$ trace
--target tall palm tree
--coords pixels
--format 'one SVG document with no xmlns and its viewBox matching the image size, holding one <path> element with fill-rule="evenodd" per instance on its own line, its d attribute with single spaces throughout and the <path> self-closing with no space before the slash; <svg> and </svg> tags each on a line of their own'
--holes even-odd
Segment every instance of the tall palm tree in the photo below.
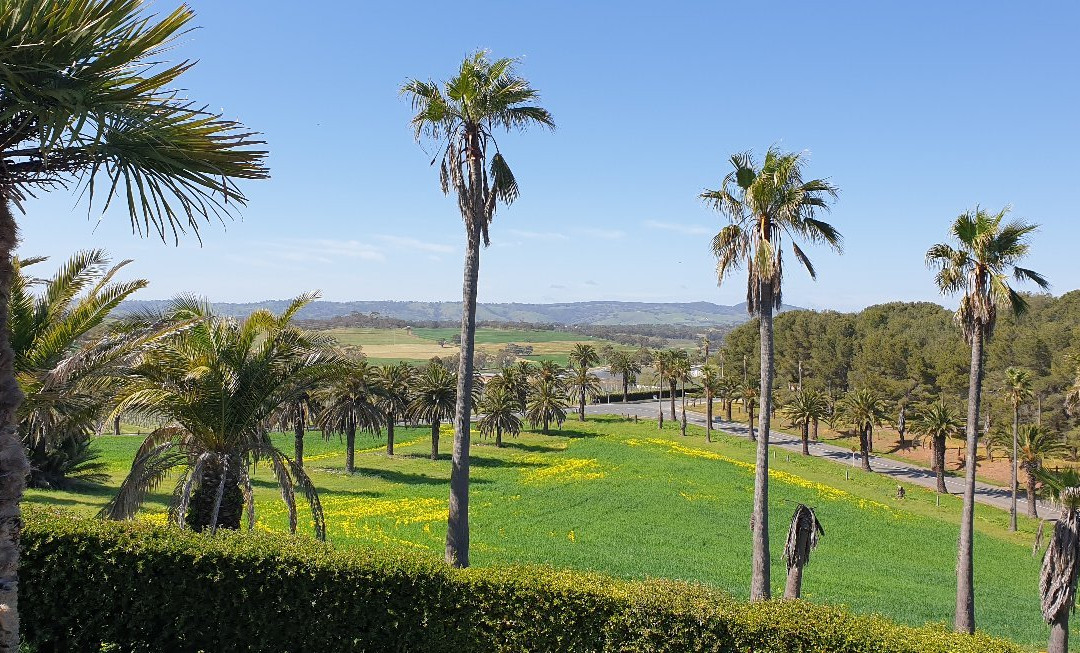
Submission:
<svg viewBox="0 0 1080 653">
<path fill-rule="evenodd" d="M 535 366 L 529 360 L 520 360 L 504 370 L 501 375 L 507 384 L 512 390 L 516 397 L 518 402 L 518 411 L 523 413 L 526 409 L 526 405 L 528 400 L 529 384 L 530 379 L 533 378 Z"/>
<path fill-rule="evenodd" d="M 502 383 L 492 383 L 486 388 L 478 408 L 482 416 L 478 423 L 480 432 L 485 435 L 495 434 L 497 447 L 503 447 L 502 437 L 505 432 L 515 436 L 520 432 L 522 425 L 521 419 L 517 414 L 517 400 L 511 388 Z"/>
<path fill-rule="evenodd" d="M 542 434 L 548 434 L 551 422 L 556 422 L 560 427 L 565 420 L 567 404 L 564 390 L 557 379 L 540 377 L 533 381 L 530 387 L 530 395 L 525 416 L 534 426 L 540 425 Z"/>
<path fill-rule="evenodd" d="M 569 399 L 578 405 L 579 421 L 585 422 L 585 407 L 587 402 L 601 394 L 602 389 L 600 383 L 600 379 L 586 367 L 574 366 L 569 369 L 565 377 L 565 382 L 568 389 Z"/>
<path fill-rule="evenodd" d="M 675 379 L 677 383 L 681 385 L 681 400 L 680 427 L 682 436 L 686 435 L 687 420 L 686 415 L 686 385 L 692 378 L 692 367 L 689 352 L 685 350 L 679 350 L 674 368 Z"/>
<path fill-rule="evenodd" d="M 839 418 L 841 422 L 851 425 L 858 433 L 860 441 L 860 451 L 862 468 L 867 471 L 872 471 L 869 462 L 869 444 L 873 428 L 880 425 L 887 416 L 885 402 L 873 392 L 867 389 L 860 389 L 849 393 L 839 403 L 838 408 Z"/>
<path fill-rule="evenodd" d="M 198 232 L 200 220 L 223 217 L 247 201 L 236 180 L 266 178 L 265 151 L 245 126 L 208 112 L 168 88 L 193 63 L 159 64 L 179 35 L 188 33 L 193 13 L 184 5 L 160 19 L 148 14 L 139 0 L 9 0 L 0 6 L 0 167 L 5 171 L 0 179 L 0 462 L 0 639 L 0 650 L 18 650 L 17 570 L 18 566 L 20 503 L 28 465 L 16 428 L 17 411 L 23 397 L 15 379 L 6 304 L 13 277 L 12 256 L 18 239 L 14 208 L 37 192 L 82 185 L 88 198 L 103 208 L 113 203 L 127 211 L 136 234 L 176 238 L 187 229 Z"/>
<path fill-rule="evenodd" d="M 466 568 L 469 563 L 468 497 L 470 421 L 476 322 L 476 301 L 481 243 L 489 244 L 489 228 L 499 202 L 509 206 L 519 195 L 518 184 L 495 139 L 497 130 L 516 131 L 532 126 L 555 128 L 551 113 L 534 103 L 539 99 L 539 92 L 515 72 L 516 60 L 508 58 L 489 60 L 486 52 L 478 52 L 462 61 L 458 74 L 441 85 L 434 82 L 411 79 L 402 86 L 401 92 L 410 98 L 415 113 L 411 123 L 418 141 L 424 137 L 436 142 L 441 151 L 440 182 L 444 194 L 455 193 L 466 230 L 467 241 L 463 287 L 463 305 L 453 460 L 450 489 L 446 558 L 449 564 Z"/>
<path fill-rule="evenodd" d="M 101 249 L 75 253 L 48 281 L 29 277 L 24 269 L 45 259 L 14 259 L 9 310 L 10 335 L 18 384 L 25 397 L 17 412 L 19 437 L 26 447 L 31 465 L 29 483 L 38 488 L 64 487 L 74 480 L 103 481 L 102 465 L 89 450 L 90 439 L 99 421 L 108 414 L 122 365 L 159 330 L 110 328 L 97 337 L 88 333 L 103 323 L 120 302 L 148 284 L 145 280 L 115 282 L 111 280 L 129 261 L 110 267 L 107 255 Z"/>
<path fill-rule="evenodd" d="M 814 510 L 802 504 L 798 504 L 792 518 L 783 553 L 783 557 L 787 563 L 788 573 L 784 596 L 785 599 L 798 599 L 801 595 L 803 569 L 809 560 L 810 553 L 816 548 L 820 536 L 824 536 L 824 530 L 817 518 Z"/>
<path fill-rule="evenodd" d="M 959 437 L 964 427 L 964 422 L 960 415 L 943 399 L 928 406 L 917 414 L 912 428 L 915 432 L 930 438 L 932 442 L 933 468 L 937 476 L 936 489 L 939 493 L 947 493 L 945 482 L 945 457 L 946 441 L 949 436 Z"/>
<path fill-rule="evenodd" d="M 1038 519 L 1037 504 L 1037 481 L 1047 459 L 1063 455 L 1066 449 L 1065 443 L 1058 434 L 1052 432 L 1045 427 L 1034 424 L 1027 424 L 1018 429 L 1018 451 L 1019 465 L 1025 472 L 1027 483 L 1027 516 Z"/>
<path fill-rule="evenodd" d="M 609 372 L 613 375 L 620 377 L 623 391 L 623 402 L 628 402 L 628 394 L 630 383 L 637 383 L 637 375 L 641 372 L 642 368 L 636 357 L 630 352 L 618 350 L 614 352 L 609 360 Z"/>
<path fill-rule="evenodd" d="M 457 391 L 460 386 L 455 373 L 448 371 L 444 366 L 433 361 L 421 370 L 415 381 L 408 413 L 413 420 L 430 422 L 432 437 L 431 460 L 438 460 L 440 429 L 441 423 L 453 416 L 457 398 Z"/>
<path fill-rule="evenodd" d="M 381 407 L 384 413 L 383 419 L 387 429 L 387 455 L 394 456 L 394 430 L 396 421 L 404 417 L 407 411 L 411 397 L 411 390 L 415 375 L 415 370 L 412 365 L 402 361 L 395 364 L 385 365 L 378 369 L 380 387 L 382 391 L 379 398 Z"/>
<path fill-rule="evenodd" d="M 675 400 L 679 383 L 684 374 L 684 368 L 688 369 L 689 365 L 688 353 L 684 350 L 674 349 L 668 349 L 657 352 L 655 360 L 657 372 L 661 377 L 661 385 L 665 382 L 669 385 L 670 393 L 670 417 L 671 421 L 676 421 Z"/>
<path fill-rule="evenodd" d="M 213 315 L 207 302 L 184 296 L 173 301 L 163 315 L 172 319 L 198 319 L 194 325 L 154 344 L 141 353 L 130 369 L 115 411 L 165 423 L 145 438 L 116 496 L 100 511 L 103 517 L 130 519 L 149 493 L 179 468 L 169 515 L 178 525 L 213 532 L 219 527 L 237 529 L 246 507 L 248 528 L 253 528 L 255 517 L 250 469 L 257 461 L 269 461 L 289 511 L 291 532 L 297 530 L 295 491 L 299 489 L 310 502 L 317 537 L 325 538 L 325 525 L 316 489 L 302 467 L 279 450 L 269 438 L 269 427 L 277 411 L 338 370 L 341 361 L 320 335 L 303 332 L 289 325 L 290 318 L 314 296 L 308 294 L 293 301 L 280 318 L 260 309 L 242 321 Z"/>
<path fill-rule="evenodd" d="M 1017 265 L 1030 251 L 1028 241 L 1037 226 L 1020 221 L 1004 222 L 1008 207 L 994 214 L 977 207 L 974 211 L 965 212 L 954 221 L 949 233 L 956 242 L 956 247 L 945 243 L 934 245 L 926 253 L 927 266 L 937 269 L 936 284 L 943 294 L 963 293 L 954 318 L 971 348 L 967 420 L 966 425 L 967 453 L 961 530 L 958 544 L 957 593 L 955 629 L 962 632 L 974 633 L 973 543 L 974 499 L 979 414 L 984 365 L 984 345 L 993 332 L 999 309 L 1018 315 L 1026 312 L 1027 302 L 1009 284 L 1009 275 L 1019 281 L 1030 280 L 1041 288 L 1048 288 L 1048 281 L 1037 272 Z"/>
<path fill-rule="evenodd" d="M 325 437 L 335 433 L 346 435 L 346 472 L 352 474 L 355 469 L 355 442 L 357 430 L 363 430 L 378 434 L 383 423 L 384 415 L 381 406 L 385 395 L 378 370 L 365 361 L 352 361 L 341 369 L 319 392 L 318 398 L 322 408 L 318 415 L 319 425 Z"/>
<path fill-rule="evenodd" d="M 1057 473 L 1044 473 L 1040 475 L 1053 496 L 1062 506 L 1062 515 L 1055 523 L 1051 541 L 1043 556 L 1040 577 L 1041 606 L 1044 619 L 1051 627 L 1046 653 L 1067 653 L 1069 637 L 1069 615 L 1075 608 L 1075 600 L 1078 576 L 1080 572 L 1080 474 L 1074 469 L 1068 468 Z"/>
<path fill-rule="evenodd" d="M 1005 370 L 1006 379 L 1003 389 L 1013 410 L 1011 470 L 1011 476 L 1010 531 L 1017 531 L 1018 459 L 1018 437 L 1020 409 L 1023 403 L 1033 397 L 1033 387 L 1030 373 L 1026 370 L 1010 367 Z"/>
<path fill-rule="evenodd" d="M 783 238 L 788 237 L 795 257 L 814 278 L 814 267 L 797 241 L 801 239 L 814 243 L 824 243 L 840 251 L 841 236 L 831 225 L 817 218 L 818 213 L 828 208 L 828 200 L 837 194 L 837 188 L 822 179 L 803 180 L 805 158 L 800 154 L 783 152 L 770 147 L 760 167 L 750 152 L 729 157 L 734 170 L 724 177 L 720 190 L 705 190 L 700 197 L 731 220 L 715 237 L 712 244 L 717 260 L 718 281 L 722 283 L 727 276 L 743 265 L 747 267 L 747 311 L 760 318 L 761 364 L 760 394 L 761 400 L 761 435 L 758 439 L 755 479 L 751 601 L 770 597 L 770 581 L 768 529 L 768 455 L 774 363 L 773 350 L 773 311 L 781 306 Z"/>
<path fill-rule="evenodd" d="M 702 366 L 701 383 L 706 395 L 706 441 L 711 442 L 711 433 L 713 429 L 713 401 L 715 397 L 722 397 L 724 392 L 723 383 L 723 379 L 720 375 L 720 370 L 715 366 L 710 364 L 706 364 Z"/>
</svg>

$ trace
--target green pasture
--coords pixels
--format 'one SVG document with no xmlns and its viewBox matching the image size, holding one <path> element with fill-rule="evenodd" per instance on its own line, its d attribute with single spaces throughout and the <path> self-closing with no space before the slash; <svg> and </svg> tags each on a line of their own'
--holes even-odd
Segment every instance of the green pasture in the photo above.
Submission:
<svg viewBox="0 0 1080 653">
<path fill-rule="evenodd" d="M 498 450 L 490 441 L 475 436 L 472 461 L 471 523 L 473 564 L 533 563 L 600 571 L 628 578 L 663 577 L 700 581 L 744 597 L 748 595 L 753 444 L 717 433 L 714 444 L 705 443 L 702 429 L 691 426 L 685 439 L 674 426 L 659 432 L 655 423 L 606 417 L 567 422 L 563 431 L 546 436 L 528 431 Z M 881 613 L 904 623 L 951 622 L 955 593 L 955 567 L 960 499 L 948 496 L 938 506 L 934 493 L 910 486 L 905 499 L 897 500 L 895 480 L 813 458 L 779 452 L 773 459 L 770 492 L 773 592 L 782 592 L 785 568 L 781 553 L 788 522 L 797 502 L 814 506 L 827 532 L 805 572 L 804 591 L 808 600 L 848 605 L 856 611 Z M 398 428 L 396 457 L 386 457 L 383 439 L 366 435 L 358 438 L 357 472 L 351 476 L 344 473 L 344 447 L 336 438 L 324 442 L 316 431 L 308 434 L 305 464 L 320 490 L 332 542 L 341 547 L 378 542 L 442 552 L 445 529 L 451 436 L 443 436 L 443 458 L 431 462 L 429 431 Z M 1037 524 L 1024 518 L 1016 535 L 1007 531 L 1007 512 L 979 505 L 976 512 L 976 598 L 979 629 L 1033 646 L 1045 641 L 1046 629 L 1039 615 L 1037 584 L 1039 561 L 1030 550 Z M 102 436 L 93 444 L 109 465 L 111 480 L 106 486 L 74 492 L 28 491 L 28 502 L 59 505 L 93 514 L 120 482 L 141 439 L 133 436 Z M 285 530 L 286 514 L 266 468 L 256 473 L 258 528 Z M 145 507 L 143 518 L 161 519 L 172 483 L 168 479 Z M 292 452 L 292 435 L 274 436 L 284 451 Z"/>
</svg>

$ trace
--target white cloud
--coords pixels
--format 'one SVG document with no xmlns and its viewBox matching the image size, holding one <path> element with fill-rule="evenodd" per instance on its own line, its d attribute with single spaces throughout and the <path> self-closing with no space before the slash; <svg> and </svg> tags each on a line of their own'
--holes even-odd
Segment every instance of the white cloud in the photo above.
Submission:
<svg viewBox="0 0 1080 653">
<path fill-rule="evenodd" d="M 608 240 L 616 240 L 624 238 L 626 235 L 625 231 L 614 229 L 588 228 L 575 228 L 575 233 L 591 237 Z"/>
<path fill-rule="evenodd" d="M 300 239 L 293 241 L 273 241 L 252 243 L 252 253 L 258 253 L 278 259 L 301 263 L 317 263 L 328 264 L 343 258 L 377 261 L 384 261 L 385 257 L 380 249 L 370 244 L 352 240 L 308 239 Z"/>
<path fill-rule="evenodd" d="M 710 235 L 714 232 L 707 227 L 699 225 L 665 222 L 653 220 L 648 220 L 643 223 L 646 227 L 657 229 L 670 231 L 686 235 L 702 236 L 703 235 Z"/>
<path fill-rule="evenodd" d="M 449 253 L 454 250 L 453 246 L 442 243 L 435 243 L 422 241 L 414 238 L 394 235 L 377 235 L 376 238 L 384 242 L 415 251 L 421 251 L 439 253 Z"/>
</svg>

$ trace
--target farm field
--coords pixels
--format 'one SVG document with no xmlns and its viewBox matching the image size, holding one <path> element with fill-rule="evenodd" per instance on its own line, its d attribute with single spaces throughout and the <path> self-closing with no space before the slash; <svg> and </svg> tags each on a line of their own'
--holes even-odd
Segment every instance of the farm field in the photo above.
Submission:
<svg viewBox="0 0 1080 653">
<path fill-rule="evenodd" d="M 369 362 L 380 364 L 402 361 L 417 362 L 426 361 L 435 356 L 454 356 L 460 348 L 452 343 L 453 337 L 461 332 L 456 328 L 417 328 L 410 331 L 402 329 L 344 328 L 326 331 L 344 345 L 360 345 Z M 553 360 L 564 366 L 567 362 L 567 356 L 576 343 L 588 342 L 596 346 L 604 345 L 607 341 L 569 332 L 479 328 L 476 333 L 476 344 L 478 348 L 492 354 L 510 343 L 533 346 L 533 354 L 523 357 L 530 360 Z M 439 339 L 445 340 L 445 346 L 440 346 Z M 611 343 L 618 348 L 628 347 Z"/>
<path fill-rule="evenodd" d="M 745 598 L 748 590 L 753 446 L 744 440 L 717 434 L 715 443 L 705 444 L 703 430 L 692 426 L 684 439 L 675 427 L 659 432 L 654 424 L 608 417 L 567 422 L 564 431 L 545 436 L 527 431 L 501 449 L 478 437 L 473 450 L 472 533 L 474 564 L 535 563 L 600 571 L 624 577 L 668 577 L 704 582 Z M 774 458 L 770 502 L 773 592 L 782 591 L 785 571 L 780 555 L 790 516 L 798 502 L 816 507 L 826 532 L 806 571 L 804 591 L 809 600 L 847 605 L 860 612 L 879 612 L 904 623 L 952 622 L 960 499 L 946 496 L 937 507 L 933 493 L 910 487 L 905 499 L 897 500 L 894 480 L 843 468 L 826 461 L 779 454 Z M 397 457 L 386 457 L 383 438 L 359 436 L 356 474 L 344 474 L 344 447 L 336 438 L 324 442 L 316 431 L 308 434 L 306 464 L 320 490 L 331 540 L 339 547 L 382 545 L 420 548 L 441 556 L 445 530 L 450 438 L 443 437 L 443 459 L 431 462 L 429 432 L 423 429 L 397 429 Z M 1045 641 L 1046 628 L 1039 617 L 1037 584 L 1039 562 L 1030 551 L 1037 524 L 1022 518 L 1018 534 L 1007 532 L 1007 513 L 981 505 L 976 508 L 976 595 L 979 628 L 1033 647 Z M 106 486 L 82 492 L 28 491 L 27 502 L 62 506 L 83 513 L 95 513 L 118 486 L 141 440 L 134 436 L 102 436 L 93 444 L 109 464 L 110 481 Z M 256 471 L 258 528 L 285 530 L 285 510 L 265 468 Z M 170 481 L 166 481 L 145 508 L 141 518 L 162 519 Z M 292 450 L 292 434 L 274 436 L 286 453 Z"/>
</svg>

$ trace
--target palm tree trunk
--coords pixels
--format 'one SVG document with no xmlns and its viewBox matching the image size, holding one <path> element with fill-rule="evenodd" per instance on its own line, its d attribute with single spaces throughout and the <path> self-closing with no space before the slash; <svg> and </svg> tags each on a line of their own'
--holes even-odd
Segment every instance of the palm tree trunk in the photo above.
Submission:
<svg viewBox="0 0 1080 653">
<path fill-rule="evenodd" d="M 676 421 L 675 403 L 675 399 L 677 387 L 675 382 L 671 382 L 670 385 L 671 394 L 670 395 L 670 418 L 673 422 Z"/>
<path fill-rule="evenodd" d="M 707 390 L 706 409 L 706 441 L 711 443 L 711 435 L 713 424 L 713 399 L 710 391 Z"/>
<path fill-rule="evenodd" d="M 628 402 L 628 391 L 629 381 L 628 376 L 624 374 L 623 377 L 623 401 L 624 403 Z"/>
<path fill-rule="evenodd" d="M 804 420 L 801 426 L 802 444 L 802 454 L 809 456 L 809 450 L 808 446 L 809 442 L 809 421 Z"/>
<path fill-rule="evenodd" d="M 803 569 L 802 565 L 795 564 L 790 567 L 788 571 L 787 579 L 784 596 L 785 599 L 798 599 L 801 595 L 801 586 L 803 573 Z"/>
<path fill-rule="evenodd" d="M 813 420 L 813 439 L 815 442 L 819 441 L 819 420 L 815 417 Z"/>
<path fill-rule="evenodd" d="M 756 441 L 757 439 L 755 434 L 754 423 L 754 415 L 755 417 L 754 407 L 752 403 L 747 406 L 748 420 L 749 436 L 751 441 Z"/>
<path fill-rule="evenodd" d="M 1018 483 L 1018 460 L 1017 462 L 1018 444 L 1019 406 L 1014 403 L 1014 408 L 1012 436 L 1011 480 L 1010 531 L 1016 532 L 1017 528 L 1017 505 Z"/>
<path fill-rule="evenodd" d="M 1050 624 L 1051 629 L 1048 641 L 1047 653 L 1068 653 L 1069 630 L 1068 625 L 1070 610 L 1064 608 Z"/>
<path fill-rule="evenodd" d="M 19 647 L 18 584 L 18 565 L 20 548 L 21 516 L 20 503 L 29 469 L 26 453 L 16 428 L 16 412 L 24 397 L 16 381 L 14 373 L 14 354 L 10 344 L 9 307 L 10 290 L 13 276 L 12 255 L 18 240 L 17 226 L 7 197 L 0 193 L 0 651 L 17 652 Z"/>
<path fill-rule="evenodd" d="M 302 467 L 303 465 L 305 425 L 301 412 L 296 418 L 294 425 L 294 459 L 297 464 Z"/>
<path fill-rule="evenodd" d="M 579 421 L 584 422 L 585 420 L 586 391 L 586 389 L 583 385 L 580 389 L 581 393 L 579 400 Z"/>
<path fill-rule="evenodd" d="M 1038 520 L 1036 486 L 1036 474 L 1032 471 L 1026 470 L 1027 484 L 1027 516 Z"/>
<path fill-rule="evenodd" d="M 870 427 L 860 428 L 860 443 L 861 465 L 865 471 L 873 471 L 869 462 L 869 437 Z"/>
<path fill-rule="evenodd" d="M 121 434 L 120 423 L 120 416 L 118 415 L 114 417 L 113 424 L 113 434 L 117 436 Z"/>
<path fill-rule="evenodd" d="M 228 467 L 222 484 L 222 466 L 209 464 L 205 466 L 198 486 L 192 494 L 185 521 L 195 532 L 202 532 L 210 527 L 217 506 L 217 528 L 239 530 L 244 504 L 243 494 L 239 487 L 239 460 L 232 460 Z M 222 490 L 219 503 L 218 490 Z"/>
<path fill-rule="evenodd" d="M 760 431 L 757 442 L 753 507 L 752 574 L 750 597 L 752 601 L 769 599 L 771 595 L 768 508 L 768 481 L 770 420 L 772 404 L 771 390 L 774 366 L 773 331 L 773 291 L 771 283 L 759 282 L 760 338 L 761 342 L 760 357 L 761 378 L 760 383 Z"/>
<path fill-rule="evenodd" d="M 476 308 L 482 231 L 488 220 L 485 206 L 489 191 L 483 187 L 483 154 L 478 127 L 466 130 L 466 151 L 468 171 L 468 186 L 457 188 L 467 231 L 467 243 L 463 275 L 463 307 L 454 430 L 454 441 L 452 459 L 445 558 L 449 565 L 465 568 L 469 566 L 469 487 L 471 431 L 471 410 L 476 322 Z"/>
<path fill-rule="evenodd" d="M 355 448 L 356 426 L 355 424 L 349 424 L 346 430 L 346 469 L 347 473 L 351 474 L 354 472 L 355 464 Z"/>
<path fill-rule="evenodd" d="M 732 410 L 733 400 L 725 400 L 726 421 L 731 423 L 732 419 Z"/>
<path fill-rule="evenodd" d="M 502 434 L 502 430 L 501 425 L 497 424 L 496 427 L 496 445 L 499 449 L 503 447 Z"/>
<path fill-rule="evenodd" d="M 934 467 L 936 472 L 937 492 L 942 493 L 947 493 L 947 489 L 945 483 L 945 436 L 941 436 L 933 438 L 934 449 L 933 453 L 934 459 Z"/>
<path fill-rule="evenodd" d="M 545 416 L 542 423 L 542 434 L 547 435 L 549 432 L 549 417 Z"/>
<path fill-rule="evenodd" d="M 431 428 L 431 453 L 430 457 L 433 461 L 438 459 L 440 428 L 440 421 L 436 419 L 432 421 Z"/>
<path fill-rule="evenodd" d="M 393 412 L 387 412 L 387 456 L 394 456 L 394 425 L 395 417 Z"/>
<path fill-rule="evenodd" d="M 981 320 L 976 319 L 971 340 L 971 357 L 967 421 L 966 425 L 967 453 L 961 530 L 958 544 L 957 591 L 955 615 L 955 630 L 967 633 L 975 633 L 975 617 L 973 575 L 973 538 L 975 482 L 980 401 L 983 370 L 983 344 L 984 328 Z"/>
</svg>

